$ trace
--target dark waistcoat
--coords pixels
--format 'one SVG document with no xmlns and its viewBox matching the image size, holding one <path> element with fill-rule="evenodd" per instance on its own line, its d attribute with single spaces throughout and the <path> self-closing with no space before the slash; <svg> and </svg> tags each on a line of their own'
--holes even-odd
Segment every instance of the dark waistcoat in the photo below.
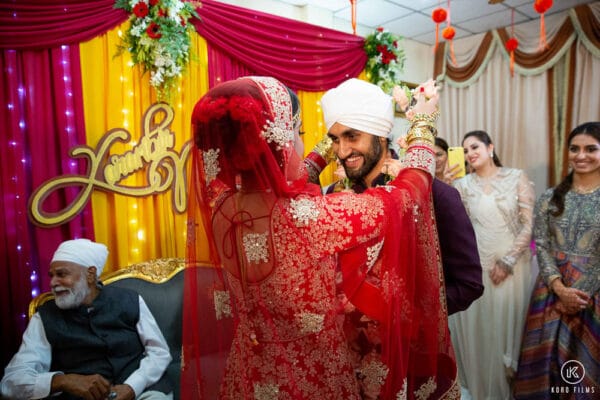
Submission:
<svg viewBox="0 0 600 400">
<path fill-rule="evenodd" d="M 43 322 L 45 332 L 52 349 L 52 359 L 51 370 L 88 375 L 98 373 L 114 384 L 121 384 L 139 367 L 140 361 L 144 356 L 144 348 L 139 338 L 136 327 L 140 315 L 138 293 L 128 289 L 104 286 L 91 306 L 81 306 L 75 309 L 65 310 L 58 308 L 53 300 L 46 303 L 38 309 Z M 170 391 L 168 383 L 162 384 L 165 376 L 151 388 L 166 393 Z"/>
</svg>

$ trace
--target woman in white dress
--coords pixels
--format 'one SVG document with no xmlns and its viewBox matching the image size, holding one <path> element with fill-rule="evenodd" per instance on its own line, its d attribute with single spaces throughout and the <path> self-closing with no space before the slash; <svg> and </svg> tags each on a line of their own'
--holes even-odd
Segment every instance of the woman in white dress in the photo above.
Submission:
<svg viewBox="0 0 600 400">
<path fill-rule="evenodd" d="M 460 380 L 466 397 L 471 396 L 474 400 L 509 399 L 511 395 L 511 382 L 517 367 L 522 333 L 529 297 L 529 290 L 532 277 L 530 268 L 531 258 L 530 246 L 532 227 L 532 216 L 535 196 L 532 184 L 522 170 L 503 167 L 494 151 L 494 146 L 488 134 L 483 131 L 473 131 L 466 134 L 462 141 L 467 161 L 473 172 L 454 182 L 454 186 L 458 189 L 475 231 L 483 272 L 484 294 L 465 311 L 455 314 L 449 318 L 452 341 L 455 348 Z"/>
</svg>

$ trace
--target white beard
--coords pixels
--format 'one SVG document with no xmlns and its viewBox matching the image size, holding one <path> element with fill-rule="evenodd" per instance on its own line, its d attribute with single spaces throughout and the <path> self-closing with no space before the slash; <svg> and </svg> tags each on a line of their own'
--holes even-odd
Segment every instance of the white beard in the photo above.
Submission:
<svg viewBox="0 0 600 400">
<path fill-rule="evenodd" d="M 55 302 L 57 306 L 61 309 L 70 309 L 75 308 L 82 304 L 83 300 L 87 297 L 90 292 L 90 289 L 87 283 L 85 274 L 81 274 L 80 279 L 74 284 L 72 288 L 68 288 L 63 286 L 59 286 L 52 288 L 52 291 L 55 295 Z M 61 291 L 66 290 L 70 293 L 59 296 L 56 296 L 56 291 Z"/>
</svg>

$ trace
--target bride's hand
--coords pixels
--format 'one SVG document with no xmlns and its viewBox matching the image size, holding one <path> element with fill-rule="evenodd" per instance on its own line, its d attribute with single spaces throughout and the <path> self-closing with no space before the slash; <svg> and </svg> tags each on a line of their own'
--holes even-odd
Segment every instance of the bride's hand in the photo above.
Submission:
<svg viewBox="0 0 600 400">
<path fill-rule="evenodd" d="M 395 159 L 389 158 L 384 161 L 381 171 L 381 173 L 389 175 L 393 177 L 396 177 L 399 173 L 403 167 L 401 161 Z"/>
<path fill-rule="evenodd" d="M 417 103 L 412 107 L 410 109 L 412 115 L 417 114 L 432 114 L 437 110 L 437 106 L 439 98 L 438 88 L 434 80 L 431 79 L 426 82 L 418 86 L 415 90 L 414 97 Z"/>
</svg>

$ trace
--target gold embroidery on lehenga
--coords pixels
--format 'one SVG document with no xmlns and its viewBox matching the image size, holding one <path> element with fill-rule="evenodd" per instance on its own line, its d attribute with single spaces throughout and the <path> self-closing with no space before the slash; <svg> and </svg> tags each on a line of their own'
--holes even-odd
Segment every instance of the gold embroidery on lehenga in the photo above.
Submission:
<svg viewBox="0 0 600 400">
<path fill-rule="evenodd" d="M 437 385 L 433 377 L 430 377 L 428 381 L 426 383 L 422 384 L 420 388 L 416 391 L 414 393 L 417 400 L 424 400 L 428 398 L 431 394 L 435 392 Z"/>
<path fill-rule="evenodd" d="M 406 400 L 407 398 L 407 378 L 404 378 L 403 383 L 402 389 L 398 392 L 396 396 L 396 400 Z"/>
<path fill-rule="evenodd" d="M 261 234 L 256 233 L 251 233 L 244 235 L 243 240 L 244 251 L 245 251 L 248 262 L 253 263 L 258 263 L 262 261 L 266 263 L 270 260 L 268 259 L 267 242 L 267 232 Z"/>
<path fill-rule="evenodd" d="M 303 199 L 297 200 L 291 199 L 290 204 L 290 212 L 297 223 L 298 227 L 299 226 L 309 225 L 307 224 L 312 221 L 316 221 L 319 215 L 319 210 L 318 210 L 314 201 L 307 199 Z"/>
<path fill-rule="evenodd" d="M 324 315 L 316 314 L 307 312 L 303 312 L 296 315 L 297 320 L 298 319 L 301 326 L 301 334 L 312 333 L 317 333 L 323 330 L 324 322 Z"/>
<path fill-rule="evenodd" d="M 271 384 L 254 384 L 254 400 L 278 400 L 279 389 L 277 385 Z"/>
<path fill-rule="evenodd" d="M 379 254 L 384 243 L 384 239 L 374 245 L 367 248 L 367 266 L 369 272 L 375 264 L 379 256 Z"/>
<path fill-rule="evenodd" d="M 232 318 L 232 312 L 230 300 L 230 296 L 229 292 L 225 291 L 215 290 L 213 294 L 215 311 L 216 319 L 220 320 L 224 318 Z"/>
<path fill-rule="evenodd" d="M 388 367 L 382 362 L 378 360 L 374 360 L 366 364 L 361 368 L 360 372 L 364 377 L 364 382 L 365 386 L 370 387 L 382 387 L 389 371 Z"/>
<path fill-rule="evenodd" d="M 402 160 L 402 164 L 404 168 L 409 167 L 417 168 L 424 170 L 428 172 L 433 176 L 435 176 L 435 158 L 431 151 L 427 149 L 416 147 L 417 148 L 412 148 L 407 152 Z"/>
</svg>

